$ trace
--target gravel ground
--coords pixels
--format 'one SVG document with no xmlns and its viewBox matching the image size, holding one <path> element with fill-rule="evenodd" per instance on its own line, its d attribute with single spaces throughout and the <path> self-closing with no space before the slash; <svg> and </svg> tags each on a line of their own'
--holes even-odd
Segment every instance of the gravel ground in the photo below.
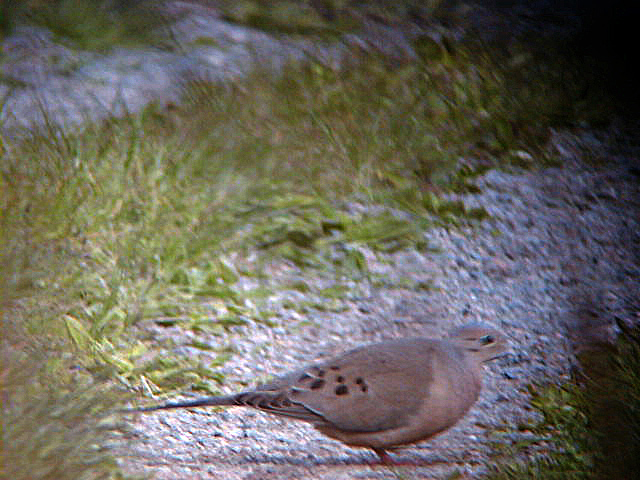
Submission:
<svg viewBox="0 0 640 480">
<path fill-rule="evenodd" d="M 376 457 L 369 451 L 349 448 L 322 436 L 310 426 L 239 408 L 165 411 L 136 416 L 131 445 L 122 458 L 127 471 L 150 474 L 159 479 L 196 478 L 244 479 L 293 478 L 322 479 L 363 478 L 445 478 L 456 470 L 468 479 L 483 473 L 490 451 L 489 441 L 513 442 L 533 434 L 514 427 L 536 420 L 525 387 L 532 382 L 563 382 L 574 368 L 573 355 L 586 341 L 615 339 L 618 322 L 637 324 L 640 245 L 640 172 L 637 147 L 623 143 L 633 135 L 613 130 L 597 135 L 589 131 L 554 135 L 553 144 L 563 157 L 564 167 L 508 173 L 492 170 L 476 181 L 483 193 L 460 196 L 468 206 L 483 206 L 492 216 L 475 227 L 426 230 L 425 237 L 438 252 L 401 251 L 391 255 L 367 254 L 370 270 L 387 274 L 392 280 L 385 288 L 362 284 L 341 313 L 314 312 L 304 315 L 277 307 L 290 292 L 272 298 L 276 327 L 255 324 L 236 328 L 227 340 L 239 352 L 223 368 L 228 380 L 224 389 L 239 388 L 270 373 L 277 374 L 362 343 L 405 336 L 442 336 L 454 326 L 478 320 L 504 330 L 512 344 L 511 353 L 487 366 L 483 394 L 469 414 L 451 430 L 427 442 L 395 452 L 396 459 L 412 465 L 389 468 L 370 464 Z M 274 263 L 271 273 L 275 283 L 303 275 L 294 266 Z M 393 288 L 393 277 L 433 282 L 433 290 Z M 162 334 L 188 342 L 188 334 L 176 329 L 150 327 Z M 596 167 L 585 161 L 585 156 L 601 165 Z M 219 345 L 218 336 L 204 339 Z"/>
</svg>

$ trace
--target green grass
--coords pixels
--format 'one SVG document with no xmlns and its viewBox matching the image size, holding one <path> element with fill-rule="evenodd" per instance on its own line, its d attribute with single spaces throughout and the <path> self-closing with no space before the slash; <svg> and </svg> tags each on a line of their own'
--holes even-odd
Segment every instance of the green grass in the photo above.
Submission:
<svg viewBox="0 0 640 480">
<path fill-rule="evenodd" d="M 64 362 L 25 348 L 25 344 L 8 345 L 6 336 L 10 329 L 20 328 L 15 325 L 8 325 L 2 322 L 3 344 L 0 348 L 0 393 L 2 397 L 0 427 L 0 479 L 54 479 L 58 478 L 95 479 L 120 478 L 117 467 L 107 445 L 122 428 L 117 419 L 107 414 L 114 402 L 122 401 L 123 397 L 115 395 L 114 391 L 90 382 L 82 375 L 67 374 L 64 380 L 59 377 L 66 370 L 60 367 Z"/>
<path fill-rule="evenodd" d="M 542 414 L 543 418 L 539 425 L 523 426 L 539 436 L 536 445 L 547 444 L 546 448 L 531 449 L 531 445 L 501 446 L 492 473 L 485 478 L 494 480 L 549 479 L 585 480 L 590 479 L 635 478 L 640 467 L 640 331 L 634 331 L 622 336 L 615 348 L 596 348 L 583 354 L 580 359 L 582 369 L 589 374 L 563 386 L 552 385 L 532 387 L 532 406 Z M 509 460 L 516 455 L 530 459 L 526 463 Z"/>
<path fill-rule="evenodd" d="M 169 48 L 171 43 L 163 32 L 163 28 L 169 21 L 151 0 L 124 1 L 114 0 L 6 0 L 0 3 L 0 39 L 12 33 L 16 26 L 22 24 L 34 24 L 47 29 L 55 35 L 57 41 L 78 49 L 106 52 L 117 46 L 138 46 L 151 43 L 157 46 L 162 45 Z"/>
<path fill-rule="evenodd" d="M 45 131 L 0 138 L 0 309 L 2 324 L 0 396 L 3 402 L 2 459 L 25 465 L 42 462 L 42 473 L 7 470 L 12 478 L 107 478 L 117 476 L 107 451 L 57 450 L 59 444 L 101 446 L 118 425 L 104 424 L 105 399 L 117 391 L 166 393 L 178 390 L 214 391 L 225 379 L 218 369 L 234 352 L 222 346 L 208 362 L 173 354 L 171 340 L 159 341 L 140 327 L 142 321 L 225 336 L 256 323 L 275 325 L 282 321 L 262 307 L 271 290 L 304 290 L 310 299 L 288 308 L 340 311 L 345 308 L 343 285 L 385 281 L 370 275 L 365 253 L 383 254 L 409 248 L 429 249 L 420 233 L 432 225 L 454 226 L 483 219 L 487 213 L 442 198 L 443 191 L 475 192 L 472 179 L 489 168 L 535 167 L 556 161 L 547 143 L 550 126 L 593 118 L 593 111 L 565 92 L 573 90 L 575 77 L 560 83 L 552 58 L 534 52 L 517 60 L 481 44 L 443 47 L 436 62 L 428 52 L 422 62 L 400 63 L 358 54 L 340 71 L 316 63 L 292 64 L 279 76 L 261 70 L 234 84 L 214 85 L 194 79 L 188 82 L 183 106 L 168 110 L 150 106 L 139 114 L 84 126 L 80 132 L 61 131 L 51 125 Z M 323 278 L 337 287 L 315 288 L 313 282 L 281 284 L 265 275 L 265 264 L 286 261 L 311 278 Z M 32 423 L 16 422 L 28 411 L 41 412 L 41 432 Z M 249 292 L 240 286 L 242 279 L 254 280 L 258 286 Z M 211 352 L 211 346 L 197 339 L 191 346 Z M 539 74 L 536 84 L 527 81 L 533 71 Z M 31 441 L 42 448 L 22 448 Z M 66 428 L 70 418 L 79 428 Z M 408 283 L 403 288 L 426 288 Z"/>
<path fill-rule="evenodd" d="M 5 0 L 0 3 L 0 38 L 8 35 L 21 23 L 30 22 L 46 28 L 55 34 L 58 40 L 77 48 L 101 51 L 109 50 L 116 46 L 130 46 L 148 43 L 161 44 L 168 48 L 172 46 L 168 38 L 162 35 L 162 28 L 169 20 L 152 0 L 125 1 L 116 0 Z M 224 0 L 216 1 L 200 0 L 206 5 L 215 6 L 225 20 L 277 34 L 302 35 L 313 35 L 318 38 L 335 39 L 343 33 L 355 31 L 362 26 L 363 19 L 370 18 L 393 23 L 405 22 L 410 18 L 428 18 L 438 11 L 440 0 L 391 2 L 379 1 L 362 2 L 345 0 L 310 1 L 304 0 Z"/>
<path fill-rule="evenodd" d="M 427 18 L 437 12 L 441 1 L 437 0 L 422 1 L 410 0 L 399 2 L 388 2 L 381 0 L 363 2 L 351 0 L 323 0 L 319 1 L 299 0 L 220 0 L 215 3 L 226 20 L 274 33 L 299 34 L 312 34 L 330 37 L 358 29 L 366 17 L 389 23 L 405 22 L 410 18 L 422 17 Z"/>
</svg>

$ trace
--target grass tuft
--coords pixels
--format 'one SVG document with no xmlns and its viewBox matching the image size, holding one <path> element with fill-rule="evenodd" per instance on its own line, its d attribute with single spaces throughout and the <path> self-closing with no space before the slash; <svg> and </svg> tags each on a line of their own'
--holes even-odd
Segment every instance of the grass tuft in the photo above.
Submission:
<svg viewBox="0 0 640 480">
<path fill-rule="evenodd" d="M 485 478 L 494 480 L 546 479 L 551 478 L 576 480 L 589 479 L 634 478 L 640 465 L 640 331 L 622 336 L 614 349 L 595 349 L 581 357 L 583 371 L 589 373 L 582 384 L 573 383 L 562 386 L 553 386 L 532 388 L 532 406 L 542 413 L 543 420 L 533 427 L 533 432 L 539 435 L 540 442 L 550 444 L 542 453 L 534 453 L 527 462 L 516 462 L 504 461 L 492 467 L 492 473 Z M 505 458 L 529 453 L 529 444 L 507 448 Z"/>
<path fill-rule="evenodd" d="M 122 395 L 116 395 L 113 390 L 100 383 L 86 382 L 87 377 L 68 373 L 61 382 L 60 366 L 66 362 L 58 358 L 46 356 L 29 344 L 26 336 L 21 344 L 12 344 L 5 338 L 0 346 L 0 404 L 1 408 L 0 433 L 0 477 L 14 480 L 63 479 L 99 479 L 122 478 L 108 445 L 123 427 L 110 413 L 114 401 L 122 401 Z M 2 330 L 8 332 L 7 326 L 3 321 Z"/>
</svg>

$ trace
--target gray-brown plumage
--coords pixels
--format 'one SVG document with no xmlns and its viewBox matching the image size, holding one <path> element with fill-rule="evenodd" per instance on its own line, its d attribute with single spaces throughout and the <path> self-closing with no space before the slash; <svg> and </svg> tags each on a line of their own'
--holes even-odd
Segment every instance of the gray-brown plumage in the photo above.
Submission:
<svg viewBox="0 0 640 480">
<path fill-rule="evenodd" d="M 391 340 L 359 347 L 327 361 L 317 363 L 277 378 L 252 390 L 231 395 L 210 397 L 137 409 L 139 411 L 205 406 L 244 406 L 311 423 L 319 431 L 348 445 L 372 448 L 384 463 L 392 462 L 385 450 L 427 439 L 449 428 L 462 418 L 477 399 L 481 388 L 481 364 L 498 356 L 506 350 L 506 338 L 496 330 L 482 325 L 468 325 L 455 330 L 446 338 L 441 340 L 422 338 Z"/>
</svg>

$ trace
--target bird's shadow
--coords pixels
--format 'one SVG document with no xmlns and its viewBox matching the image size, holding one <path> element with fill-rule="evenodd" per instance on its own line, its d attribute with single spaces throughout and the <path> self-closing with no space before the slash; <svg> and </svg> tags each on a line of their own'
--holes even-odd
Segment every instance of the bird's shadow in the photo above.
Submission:
<svg viewBox="0 0 640 480">
<path fill-rule="evenodd" d="M 321 456 L 313 454 L 288 455 L 284 454 L 264 454 L 246 451 L 248 452 L 238 452 L 231 458 L 222 458 L 209 454 L 202 454 L 201 460 L 211 463 L 232 463 L 236 465 L 273 465 L 306 467 L 313 466 L 330 466 L 334 467 L 345 466 L 362 466 L 386 468 L 391 467 L 429 467 L 449 462 L 444 457 L 435 455 L 403 454 L 392 453 L 393 463 L 388 464 L 382 463 L 374 453 L 342 454 L 332 456 Z"/>
</svg>

